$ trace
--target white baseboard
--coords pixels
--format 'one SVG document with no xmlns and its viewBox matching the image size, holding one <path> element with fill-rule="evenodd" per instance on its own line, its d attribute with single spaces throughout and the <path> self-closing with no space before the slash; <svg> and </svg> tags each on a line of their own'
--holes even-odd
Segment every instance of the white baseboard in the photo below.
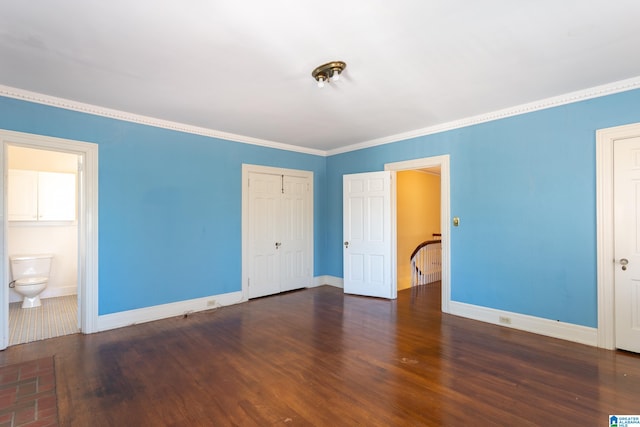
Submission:
<svg viewBox="0 0 640 427">
<path fill-rule="evenodd" d="M 505 311 L 453 301 L 449 301 L 450 314 L 475 320 L 525 331 L 597 347 L 597 329 L 578 325 L 561 322 Z M 98 321 L 98 332 L 148 322 L 195 312 L 208 310 L 239 303 L 246 301 L 241 292 L 228 293 L 184 301 L 99 316 Z M 318 276 L 314 278 L 313 287 L 327 285 L 343 288 L 343 279 L 333 276 Z"/>
<path fill-rule="evenodd" d="M 67 286 L 65 287 L 59 287 L 51 288 L 47 287 L 40 295 L 41 299 L 51 298 L 72 295 L 77 295 L 77 286 Z M 23 297 L 16 292 L 12 288 L 9 295 L 9 301 L 10 303 L 22 301 Z"/>
<path fill-rule="evenodd" d="M 239 303 L 247 301 L 243 296 L 241 291 L 188 300 L 155 306 L 98 316 L 98 331 L 104 331 L 137 324 L 178 316 L 190 313 L 208 310 Z"/>
<path fill-rule="evenodd" d="M 597 346 L 597 328 L 593 328 L 546 319 L 522 314 L 505 311 L 458 302 L 454 301 L 450 301 L 449 306 L 450 310 L 450 314 L 507 327 L 565 340 L 593 346 Z"/>
<path fill-rule="evenodd" d="M 314 287 L 325 285 L 328 285 L 340 288 L 343 288 L 343 279 L 338 277 L 326 275 L 324 276 L 320 276 L 314 277 L 313 286 Z"/>
<path fill-rule="evenodd" d="M 41 293 L 41 298 L 48 298 L 64 296 L 72 295 L 76 295 L 78 293 L 78 289 L 76 285 L 72 286 L 62 287 L 51 288 L 47 288 Z"/>
</svg>

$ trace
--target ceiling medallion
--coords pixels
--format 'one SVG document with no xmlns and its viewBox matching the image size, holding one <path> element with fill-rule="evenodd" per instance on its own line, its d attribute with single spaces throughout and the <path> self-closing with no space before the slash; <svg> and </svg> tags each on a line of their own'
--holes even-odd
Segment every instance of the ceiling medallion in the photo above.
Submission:
<svg viewBox="0 0 640 427">
<path fill-rule="evenodd" d="M 322 65 L 313 70 L 312 75 L 317 82 L 319 88 L 324 87 L 325 83 L 332 82 L 339 80 L 341 74 L 346 67 L 346 63 L 342 61 L 334 61 Z"/>
</svg>

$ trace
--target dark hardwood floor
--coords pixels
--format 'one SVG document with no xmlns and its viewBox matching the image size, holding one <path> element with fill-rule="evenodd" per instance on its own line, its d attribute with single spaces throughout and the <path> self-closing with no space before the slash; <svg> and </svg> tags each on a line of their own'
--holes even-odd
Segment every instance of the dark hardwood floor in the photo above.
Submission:
<svg viewBox="0 0 640 427">
<path fill-rule="evenodd" d="M 519 426 L 607 426 L 609 414 L 640 414 L 640 356 L 619 351 L 607 351 L 439 313 L 440 289 L 433 285 L 400 292 L 396 301 L 342 295 L 342 290 L 326 286 L 254 300 L 234 306 L 86 336 L 74 335 L 11 347 L 0 353 L 0 365 L 55 355 L 60 423 L 65 426 L 265 426 L 269 425 L 370 426 L 431 425 L 435 426 L 484 425 Z"/>
</svg>

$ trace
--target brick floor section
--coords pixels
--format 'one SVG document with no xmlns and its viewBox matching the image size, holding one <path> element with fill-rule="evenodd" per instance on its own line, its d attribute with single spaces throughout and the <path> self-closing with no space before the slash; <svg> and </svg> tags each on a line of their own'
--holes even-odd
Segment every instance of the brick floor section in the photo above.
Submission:
<svg viewBox="0 0 640 427">
<path fill-rule="evenodd" d="M 0 427 L 51 427 L 58 426 L 58 418 L 55 382 L 54 359 L 52 357 L 0 367 Z"/>
</svg>

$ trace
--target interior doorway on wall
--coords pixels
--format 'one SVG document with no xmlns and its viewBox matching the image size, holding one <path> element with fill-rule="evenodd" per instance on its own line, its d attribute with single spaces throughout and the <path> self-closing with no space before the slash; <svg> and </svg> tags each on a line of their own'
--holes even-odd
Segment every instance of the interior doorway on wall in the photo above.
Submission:
<svg viewBox="0 0 640 427">
<path fill-rule="evenodd" d="M 407 203 L 399 193 L 404 191 L 399 187 L 405 184 L 411 188 L 411 182 L 423 180 L 430 183 L 424 185 L 430 187 L 433 193 L 433 186 L 438 186 L 439 192 L 435 200 L 428 200 L 433 204 L 437 204 L 436 212 L 438 225 L 429 225 L 421 232 L 425 239 L 440 240 L 440 257 L 439 261 L 441 298 L 441 311 L 448 313 L 451 292 L 450 287 L 450 184 L 449 155 L 443 155 L 393 163 L 385 164 L 385 170 L 396 171 L 397 180 L 396 211 L 397 225 L 403 222 L 402 227 L 414 225 L 421 221 L 419 213 L 415 215 L 407 210 L 416 209 L 427 201 L 427 197 L 421 198 L 419 194 L 422 190 L 413 191 L 410 189 L 404 192 L 406 197 L 413 200 L 415 204 Z M 398 244 L 395 248 L 398 262 L 398 290 L 407 289 L 407 279 L 411 281 L 411 274 L 410 255 L 417 246 L 412 245 L 417 237 L 413 236 L 409 238 L 400 236 L 401 231 L 398 227 L 397 234 Z M 408 262 L 404 266 L 404 271 L 400 270 L 400 263 Z M 413 243 L 401 244 L 401 240 L 406 240 Z M 403 178 L 407 178 L 408 183 L 403 183 Z"/>
<path fill-rule="evenodd" d="M 10 285 L 8 306 L 9 316 L 9 334 L 8 345 L 15 345 L 79 332 L 78 267 L 78 214 L 79 198 L 78 183 L 80 159 L 78 154 L 7 144 L 6 156 L 7 177 L 6 194 L 7 209 L 6 248 L 8 256 Z"/>
<path fill-rule="evenodd" d="M 640 318 L 637 314 L 640 310 L 640 294 L 637 290 L 637 267 L 638 262 L 636 244 L 639 231 L 637 218 L 640 217 L 637 198 L 637 173 L 640 156 L 640 122 L 596 131 L 596 158 L 597 290 L 598 325 L 597 340 L 598 347 L 640 352 Z"/>
<path fill-rule="evenodd" d="M 397 255 L 398 291 L 410 289 L 415 293 L 424 291 L 428 288 L 440 287 L 441 283 L 441 195 L 441 166 L 430 167 L 396 172 L 397 182 Z"/>
<path fill-rule="evenodd" d="M 15 146 L 76 155 L 78 160 L 77 171 L 77 253 L 77 280 L 78 304 L 77 308 L 78 326 L 83 334 L 98 332 L 98 195 L 98 144 L 5 130 L 0 129 L 0 141 L 2 145 L 0 152 L 0 186 L 3 190 L 3 195 L 0 199 L 0 212 L 3 212 L 0 229 L 2 243 L 0 247 L 0 276 L 3 282 L 3 289 L 0 293 L 0 350 L 9 346 L 9 298 L 11 270 L 7 248 L 7 236 L 9 232 L 9 222 L 7 218 L 7 177 L 8 173 L 7 154 L 10 146 Z"/>
<path fill-rule="evenodd" d="M 242 164 L 242 288 L 243 300 L 261 297 L 312 286 L 313 280 L 313 172 L 248 164 Z"/>
</svg>

